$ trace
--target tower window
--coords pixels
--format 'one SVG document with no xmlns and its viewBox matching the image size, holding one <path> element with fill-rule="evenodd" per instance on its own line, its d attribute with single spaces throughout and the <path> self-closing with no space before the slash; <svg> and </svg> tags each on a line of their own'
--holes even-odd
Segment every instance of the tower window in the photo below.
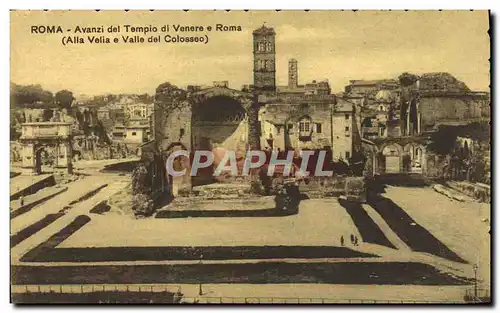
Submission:
<svg viewBox="0 0 500 313">
<path fill-rule="evenodd" d="M 322 133 L 322 124 L 320 123 L 316 123 L 316 133 Z"/>
<path fill-rule="evenodd" d="M 299 131 L 302 132 L 309 132 L 310 130 L 310 121 L 308 119 L 304 119 L 299 122 Z"/>
<path fill-rule="evenodd" d="M 346 132 L 349 132 L 349 126 L 346 126 L 345 129 Z"/>
<path fill-rule="evenodd" d="M 345 114 L 345 119 L 348 120 L 349 118 L 349 114 Z"/>
<path fill-rule="evenodd" d="M 265 64 L 264 60 L 258 60 L 258 63 L 257 70 L 261 70 L 265 68 Z"/>
</svg>

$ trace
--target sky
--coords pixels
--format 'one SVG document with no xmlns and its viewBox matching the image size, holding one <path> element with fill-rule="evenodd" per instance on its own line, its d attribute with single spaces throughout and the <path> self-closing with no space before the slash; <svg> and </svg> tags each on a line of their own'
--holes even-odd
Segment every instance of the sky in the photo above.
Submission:
<svg viewBox="0 0 500 313">
<path fill-rule="evenodd" d="M 341 92 L 351 79 L 371 79 L 396 78 L 402 73 L 448 72 L 464 82 L 473 90 L 488 91 L 490 79 L 490 58 L 489 20 L 487 11 L 306 11 L 230 11 L 128 11 L 12 11 L 11 16 L 11 70 L 11 81 L 20 84 L 41 84 L 43 88 L 55 92 L 65 88 L 76 94 L 92 95 L 110 93 L 153 93 L 158 85 L 167 81 L 182 87 L 189 85 L 211 85 L 213 81 L 228 80 L 230 88 L 240 89 L 243 84 L 253 84 L 252 31 L 264 24 L 276 30 L 276 73 L 278 85 L 287 85 L 287 63 L 290 58 L 297 58 L 300 84 L 316 80 L 328 79 L 334 92 Z M 126 34 L 123 25 L 143 26 L 186 25 L 214 26 L 218 24 L 241 26 L 242 31 L 228 32 L 211 31 L 179 33 L 169 32 L 170 35 L 208 35 L 208 44 L 130 43 L 65 45 L 61 43 L 62 36 L 77 35 L 84 38 L 88 34 L 74 34 L 75 26 L 93 27 L 121 25 L 121 33 L 94 34 L 115 38 Z M 32 34 L 31 27 L 35 25 L 59 25 L 66 31 L 62 34 Z M 151 35 L 167 35 L 159 32 Z"/>
</svg>

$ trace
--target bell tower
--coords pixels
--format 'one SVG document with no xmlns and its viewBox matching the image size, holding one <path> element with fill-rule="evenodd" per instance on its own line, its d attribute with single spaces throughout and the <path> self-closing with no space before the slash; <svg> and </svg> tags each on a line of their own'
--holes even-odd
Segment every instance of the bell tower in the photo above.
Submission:
<svg viewBox="0 0 500 313">
<path fill-rule="evenodd" d="M 276 91 L 276 81 L 275 44 L 275 32 L 273 28 L 269 28 L 264 25 L 260 28 L 256 29 L 253 33 L 253 49 L 254 65 L 253 69 L 254 75 L 254 87 L 256 90 L 267 91 Z"/>
<path fill-rule="evenodd" d="M 297 88 L 298 84 L 298 75 L 297 60 L 293 59 L 291 59 L 289 60 L 288 71 L 288 87 L 291 89 Z"/>
</svg>

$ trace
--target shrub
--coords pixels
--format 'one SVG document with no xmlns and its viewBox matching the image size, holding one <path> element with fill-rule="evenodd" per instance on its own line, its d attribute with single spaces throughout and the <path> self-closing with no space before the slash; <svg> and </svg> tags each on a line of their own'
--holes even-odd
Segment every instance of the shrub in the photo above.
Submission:
<svg viewBox="0 0 500 313">
<path fill-rule="evenodd" d="M 133 194 L 140 194 L 147 193 L 148 187 L 148 171 L 146 167 L 143 163 L 139 163 L 133 171 L 132 174 L 132 188 Z"/>
<path fill-rule="evenodd" d="M 297 213 L 300 201 L 300 192 L 298 186 L 294 184 L 287 184 L 282 186 L 278 191 L 275 198 L 275 209 L 279 211 L 284 214 L 287 213 Z"/>
<path fill-rule="evenodd" d="M 271 193 L 272 185 L 272 181 L 271 177 L 267 175 L 268 170 L 268 166 L 266 164 L 259 169 L 259 173 L 258 173 L 261 185 L 262 185 L 264 192 L 265 195 L 269 195 Z"/>
<path fill-rule="evenodd" d="M 191 188 L 185 187 L 184 188 L 180 188 L 178 191 L 178 196 L 181 197 L 188 197 L 192 195 L 192 191 Z"/>
<path fill-rule="evenodd" d="M 266 191 L 264 185 L 263 185 L 261 180 L 254 180 L 256 181 L 252 181 L 250 187 L 250 193 L 258 195 L 265 195 L 266 193 Z"/>
<path fill-rule="evenodd" d="M 133 196 L 132 207 L 133 211 L 136 216 L 149 216 L 153 214 L 154 212 L 154 202 L 148 195 L 144 194 L 137 194 Z"/>
</svg>

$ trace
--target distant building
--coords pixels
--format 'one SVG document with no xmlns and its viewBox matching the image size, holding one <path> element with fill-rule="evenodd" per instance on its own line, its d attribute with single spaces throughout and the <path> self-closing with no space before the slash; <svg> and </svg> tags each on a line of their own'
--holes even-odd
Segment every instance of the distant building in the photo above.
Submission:
<svg viewBox="0 0 500 313">
<path fill-rule="evenodd" d="M 371 139 L 372 146 L 364 145 L 365 151 L 371 155 L 372 167 L 376 173 L 396 173 L 405 172 L 420 173 L 427 176 L 436 177 L 442 175 L 447 162 L 444 156 L 438 155 L 427 149 L 430 134 L 438 130 L 440 126 L 464 126 L 474 122 L 488 122 L 491 118 L 490 97 L 488 93 L 471 91 L 465 84 L 448 73 L 426 73 L 419 75 L 404 73 L 399 77 L 399 87 L 389 90 L 385 86 L 376 92 L 371 103 L 360 108 L 363 117 L 362 128 L 363 139 Z M 375 90 L 373 89 L 368 92 L 370 98 Z M 386 131 L 383 133 L 384 119 Z"/>
<path fill-rule="evenodd" d="M 328 80 L 318 81 L 314 80 L 310 83 L 306 83 L 305 85 L 299 85 L 298 76 L 298 61 L 295 59 L 290 59 L 288 67 L 288 85 L 284 86 L 277 86 L 276 92 L 281 95 L 331 95 L 331 89 Z"/>
<path fill-rule="evenodd" d="M 402 92 L 400 107 L 400 115 L 402 134 L 408 136 L 420 135 L 424 133 L 435 131 L 439 125 L 465 125 L 472 122 L 490 119 L 490 97 L 488 93 L 471 91 L 464 83 L 447 73 L 426 73 L 418 77 L 412 82 L 407 82 L 403 77 L 401 78 Z"/>
<path fill-rule="evenodd" d="M 110 118 L 110 113 L 109 108 L 105 107 L 102 107 L 97 110 L 97 116 L 99 120 L 111 119 Z"/>
<path fill-rule="evenodd" d="M 162 121 L 161 115 L 154 118 L 155 139 L 162 142 L 161 149 L 167 150 L 176 145 L 192 149 L 213 149 L 222 147 L 231 150 L 244 152 L 248 144 L 248 108 L 253 99 L 253 94 L 258 94 L 259 109 L 260 147 L 275 150 L 322 150 L 326 148 L 333 152 L 328 158 L 348 160 L 352 155 L 353 147 L 359 138 L 359 130 L 356 124 L 354 104 L 331 94 L 331 88 L 328 81 L 315 81 L 305 84 L 299 85 L 298 61 L 294 58 L 288 61 L 288 84 L 284 86 L 276 86 L 275 67 L 275 33 L 274 29 L 263 26 L 253 32 L 254 80 L 253 84 L 243 86 L 242 91 L 230 89 L 227 82 L 215 82 L 209 89 L 191 85 L 186 89 L 190 96 L 180 109 L 170 113 L 166 121 Z"/>
<path fill-rule="evenodd" d="M 149 139 L 149 125 L 115 125 L 113 132 L 113 141 L 118 142 L 122 142 L 128 144 L 141 144 L 147 142 Z"/>
<path fill-rule="evenodd" d="M 395 90 L 399 88 L 399 82 L 395 79 L 382 79 L 378 80 L 350 80 L 350 84 L 345 87 L 345 92 L 348 94 L 374 95 L 380 90 Z"/>
<path fill-rule="evenodd" d="M 132 103 L 134 104 L 129 104 L 124 107 L 125 109 L 125 113 L 128 118 L 132 120 L 147 120 L 151 114 L 153 108 L 153 104 L 137 103 Z"/>
</svg>

